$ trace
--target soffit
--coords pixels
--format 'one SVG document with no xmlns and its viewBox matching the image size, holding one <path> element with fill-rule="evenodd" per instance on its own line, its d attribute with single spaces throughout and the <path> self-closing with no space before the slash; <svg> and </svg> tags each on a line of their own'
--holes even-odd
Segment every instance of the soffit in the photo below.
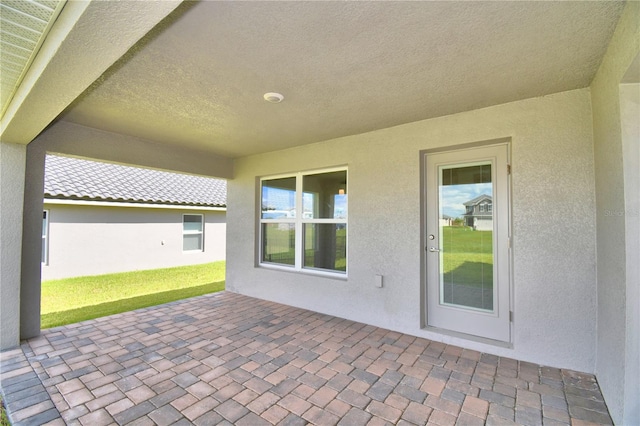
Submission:
<svg viewBox="0 0 640 426">
<path fill-rule="evenodd" d="M 0 39 L 1 49 L 0 72 L 0 117 L 4 112 L 20 83 L 53 23 L 64 5 L 66 1 L 50 0 L 33 0 L 29 1 L 9 0 L 3 0 L 0 4 Z"/>
<path fill-rule="evenodd" d="M 507 102 L 588 86 L 599 66 L 624 4 L 619 2 L 204 2 L 183 4 L 81 95 L 62 116 L 62 120 L 167 144 L 234 157 L 271 151 Z M 265 92 L 278 91 L 286 97 L 281 104 L 269 104 L 261 98 Z"/>
<path fill-rule="evenodd" d="M 150 1 L 85 1 L 57 2 L 62 9 L 48 29 L 42 31 L 44 38 L 40 39 L 40 46 L 35 48 L 36 54 L 28 60 L 19 79 L 19 84 L 12 93 L 2 91 L 11 99 L 0 117 L 0 139 L 5 143 L 28 144 L 69 105 L 146 34 L 180 4 L 182 0 L 164 0 L 160 2 Z M 2 0 L 2 31 L 6 30 L 5 24 L 11 15 L 6 13 L 5 5 L 27 6 L 24 11 L 34 7 L 32 0 Z M 4 39 L 0 53 L 0 68 L 4 68 L 11 60 L 11 56 L 6 54 Z"/>
</svg>

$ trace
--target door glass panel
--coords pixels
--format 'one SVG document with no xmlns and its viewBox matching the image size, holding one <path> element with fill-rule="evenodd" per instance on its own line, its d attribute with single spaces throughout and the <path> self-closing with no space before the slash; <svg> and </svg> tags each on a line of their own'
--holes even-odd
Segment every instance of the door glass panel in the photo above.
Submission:
<svg viewBox="0 0 640 426">
<path fill-rule="evenodd" d="M 440 166 L 439 171 L 439 204 L 440 292 L 440 305 L 455 306 L 493 312 L 495 303 L 493 268 L 493 187 L 491 173 L 491 163 L 482 163 L 448 166 Z"/>
</svg>

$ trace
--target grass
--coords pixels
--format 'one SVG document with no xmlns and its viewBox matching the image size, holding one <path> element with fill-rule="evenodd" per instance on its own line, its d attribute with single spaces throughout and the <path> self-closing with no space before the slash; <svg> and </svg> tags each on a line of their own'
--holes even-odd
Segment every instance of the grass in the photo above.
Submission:
<svg viewBox="0 0 640 426">
<path fill-rule="evenodd" d="M 491 231 L 474 231 L 466 227 L 443 227 L 443 261 L 444 283 L 453 282 L 457 284 L 478 287 L 492 285 L 493 281 L 493 248 Z"/>
<path fill-rule="evenodd" d="M 41 327 L 44 329 L 156 305 L 224 290 L 225 286 L 225 261 L 206 264 L 151 270 L 54 280 L 42 282 Z"/>
<path fill-rule="evenodd" d="M 346 271 L 346 227 L 343 226 L 336 229 L 330 228 L 328 233 L 319 233 L 315 226 L 309 226 L 306 224 L 304 235 L 305 257 L 304 266 L 340 271 Z M 264 248 L 265 260 L 271 262 L 288 265 L 295 265 L 295 231 L 286 227 L 281 227 L 280 224 L 268 224 L 264 236 L 266 240 L 266 245 Z M 316 265 L 316 250 L 313 248 L 322 243 L 335 246 L 335 251 L 334 256 L 324 260 L 318 260 L 321 264 Z M 323 226 L 333 227 L 337 225 L 327 224 Z"/>
<path fill-rule="evenodd" d="M 0 426 L 10 426 L 10 423 L 7 416 L 3 401 L 1 395 L 0 398 Z"/>
</svg>

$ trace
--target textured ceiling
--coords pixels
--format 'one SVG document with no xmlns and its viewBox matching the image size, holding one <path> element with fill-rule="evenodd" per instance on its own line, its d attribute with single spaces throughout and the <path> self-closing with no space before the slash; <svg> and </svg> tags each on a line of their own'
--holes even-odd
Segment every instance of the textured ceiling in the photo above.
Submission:
<svg viewBox="0 0 640 426">
<path fill-rule="evenodd" d="M 61 119 L 88 126 L 233 157 L 275 150 L 507 102 L 588 86 L 593 78 L 624 5 L 619 2 L 212 2 L 184 3 L 108 71 L 62 114 Z M 261 99 L 264 92 L 277 91 L 286 97 L 281 104 L 270 104 Z"/>
</svg>

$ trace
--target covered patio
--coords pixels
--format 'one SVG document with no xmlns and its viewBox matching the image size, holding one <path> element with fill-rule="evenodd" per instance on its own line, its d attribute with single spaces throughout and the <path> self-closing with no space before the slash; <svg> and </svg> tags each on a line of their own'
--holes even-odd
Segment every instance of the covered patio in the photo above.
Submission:
<svg viewBox="0 0 640 426">
<path fill-rule="evenodd" d="M 100 425 L 123 424 L 140 425 L 235 424 L 239 425 L 296 424 L 344 425 L 385 424 L 463 424 L 583 425 L 612 423 L 594 375 L 543 366 L 474 351 L 331 316 L 229 292 L 223 292 L 47 330 L 13 350 L 2 352 L 2 387 L 12 422 L 18 425 Z"/>
<path fill-rule="evenodd" d="M 3 353 L 2 393 L 17 424 L 72 423 L 190 423 L 367 422 L 498 423 L 609 422 L 604 401 L 615 424 L 640 425 L 640 126 L 640 1 L 476 2 L 68 1 L 1 1 L 0 8 L 14 29 L 30 28 L 1 39 L 15 54 L 0 57 L 2 84 L 0 120 L 0 349 Z M 44 165 L 48 154 L 227 179 L 226 288 L 228 293 L 41 333 L 42 261 L 48 242 L 43 222 Z M 488 260 L 462 259 L 493 273 L 480 287 L 494 292 L 488 309 L 449 303 L 440 287 L 445 255 L 440 218 L 462 216 L 464 203 L 482 194 L 491 195 L 494 226 Z M 472 179 L 438 185 L 445 171 L 475 168 L 491 166 L 459 200 L 439 196 L 440 186 L 465 187 Z M 289 192 L 287 217 L 269 215 L 281 209 L 268 188 Z M 153 247 L 168 251 L 167 236 L 156 234 Z"/>
</svg>

